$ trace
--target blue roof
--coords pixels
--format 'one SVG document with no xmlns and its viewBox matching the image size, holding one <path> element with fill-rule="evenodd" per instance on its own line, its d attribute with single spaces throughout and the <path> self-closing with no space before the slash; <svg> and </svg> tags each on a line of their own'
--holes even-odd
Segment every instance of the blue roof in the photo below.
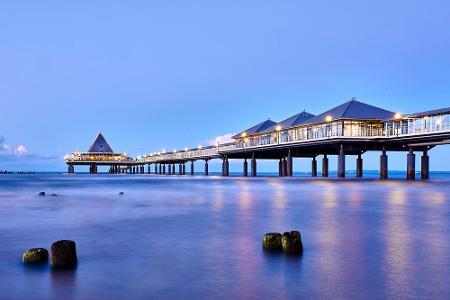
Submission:
<svg viewBox="0 0 450 300">
<path fill-rule="evenodd" d="M 101 132 L 99 132 L 93 143 L 91 145 L 88 151 L 88 153 L 114 153 L 114 152 L 104 137 Z"/>
<path fill-rule="evenodd" d="M 299 113 L 284 120 L 276 125 L 271 127 L 268 131 L 274 131 L 278 125 L 281 126 L 282 129 L 294 127 L 305 123 L 310 119 L 316 116 L 305 111 L 303 111 Z"/>
<path fill-rule="evenodd" d="M 246 136 L 250 136 L 266 131 L 271 127 L 275 126 L 277 123 L 269 119 L 267 120 L 262 122 L 252 127 L 233 136 L 232 138 L 235 139 L 240 137 L 245 133 Z"/>
<path fill-rule="evenodd" d="M 445 114 L 449 114 L 450 112 L 450 107 L 446 107 L 448 108 L 444 108 L 438 109 L 422 112 L 415 113 L 406 115 L 406 117 L 415 118 L 419 117 L 436 115 Z"/>
<path fill-rule="evenodd" d="M 394 118 L 395 114 L 394 112 L 390 111 L 374 106 L 360 102 L 353 98 L 349 101 L 336 107 L 307 120 L 307 123 L 321 123 L 326 122 L 326 117 L 331 117 L 332 120 L 343 119 L 350 119 L 373 120 L 383 120 L 390 119 Z"/>
</svg>

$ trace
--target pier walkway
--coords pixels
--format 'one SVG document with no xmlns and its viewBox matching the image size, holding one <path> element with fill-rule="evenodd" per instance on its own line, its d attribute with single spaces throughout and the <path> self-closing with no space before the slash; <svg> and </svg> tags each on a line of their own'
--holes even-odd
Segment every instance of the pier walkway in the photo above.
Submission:
<svg viewBox="0 0 450 300">
<path fill-rule="evenodd" d="M 208 161 L 212 159 L 222 159 L 222 176 L 229 176 L 229 159 L 243 159 L 243 176 L 257 176 L 257 159 L 273 159 L 279 162 L 279 176 L 293 176 L 293 157 L 311 157 L 311 175 L 318 176 L 317 157 L 322 157 L 322 177 L 328 177 L 328 155 L 338 156 L 338 177 L 345 177 L 347 155 L 356 155 L 356 177 L 363 177 L 363 154 L 368 151 L 380 151 L 380 179 L 388 179 L 388 151 L 402 151 L 407 153 L 407 179 L 415 179 L 415 152 L 421 152 L 421 179 L 429 179 L 429 160 L 428 151 L 436 146 L 450 143 L 450 108 L 446 108 L 403 115 L 357 101 L 354 99 L 316 116 L 304 111 L 280 122 L 266 120 L 235 135 L 231 143 L 219 143 L 211 146 L 191 148 L 169 152 L 156 152 L 133 159 L 124 154 L 115 154 L 109 146 L 105 147 L 107 151 L 99 151 L 100 145 L 108 144 L 102 135 L 96 139 L 87 153 L 75 153 L 65 158 L 69 168 L 69 172 L 73 172 L 73 165 L 89 165 L 96 173 L 96 165 L 109 165 L 111 173 L 127 172 L 132 173 L 144 173 L 147 164 L 147 173 L 186 175 L 186 163 L 190 162 L 190 174 L 194 174 L 194 161 L 200 160 L 205 162 L 203 174 L 208 175 Z"/>
</svg>

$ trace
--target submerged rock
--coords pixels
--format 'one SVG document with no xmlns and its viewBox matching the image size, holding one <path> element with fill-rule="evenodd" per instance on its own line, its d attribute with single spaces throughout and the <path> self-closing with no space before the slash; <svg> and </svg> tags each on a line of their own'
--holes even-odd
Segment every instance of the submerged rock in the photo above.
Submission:
<svg viewBox="0 0 450 300">
<path fill-rule="evenodd" d="M 47 194 L 44 192 L 39 192 L 38 195 L 40 196 L 44 196 Z"/>
<path fill-rule="evenodd" d="M 301 235 L 299 231 L 290 231 L 292 232 L 287 232 L 283 233 L 282 240 L 281 238 L 282 249 L 284 253 L 288 254 L 297 255 L 302 253 L 303 249 L 302 241 L 301 239 Z"/>
<path fill-rule="evenodd" d="M 119 192 L 119 195 L 124 195 L 124 192 Z"/>
<path fill-rule="evenodd" d="M 47 263 L 48 261 L 49 254 L 47 250 L 43 248 L 33 248 L 25 251 L 22 257 L 22 262 L 25 264 L 34 265 Z"/>
<path fill-rule="evenodd" d="M 281 243 L 282 235 L 279 233 L 266 233 L 263 238 L 263 248 L 266 250 L 274 251 L 277 250 L 281 250 Z"/>
<path fill-rule="evenodd" d="M 52 197 L 54 197 L 58 195 L 54 193 L 55 194 L 51 194 Z"/>
<path fill-rule="evenodd" d="M 50 263 L 52 268 L 57 269 L 61 269 L 74 268 L 77 263 L 76 244 L 74 241 L 66 240 L 63 240 L 55 242 L 51 245 L 51 250 Z"/>
</svg>

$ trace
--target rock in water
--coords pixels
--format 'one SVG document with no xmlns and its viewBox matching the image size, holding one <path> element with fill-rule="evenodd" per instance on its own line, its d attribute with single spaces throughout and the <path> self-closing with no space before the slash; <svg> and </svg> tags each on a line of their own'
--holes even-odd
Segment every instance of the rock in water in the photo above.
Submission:
<svg viewBox="0 0 450 300">
<path fill-rule="evenodd" d="M 119 195 L 124 195 L 124 192 L 119 192 Z"/>
<path fill-rule="evenodd" d="M 77 265 L 76 245 L 74 241 L 66 240 L 63 240 L 55 242 L 51 245 L 51 250 L 50 263 L 53 268 L 58 269 L 62 269 L 73 268 Z"/>
<path fill-rule="evenodd" d="M 292 232 L 287 232 L 283 233 L 282 240 L 281 238 L 282 250 L 287 254 L 297 255 L 302 253 L 303 249 L 302 241 L 301 239 L 301 235 L 299 231 L 290 231 Z"/>
<path fill-rule="evenodd" d="M 47 250 L 43 248 L 33 248 L 25 251 L 22 257 L 22 260 L 24 264 L 34 265 L 47 263 L 48 261 L 49 254 Z"/>
<path fill-rule="evenodd" d="M 44 192 L 39 192 L 38 195 L 40 196 L 44 196 L 47 194 Z"/>
<path fill-rule="evenodd" d="M 281 241 L 282 237 L 280 233 L 266 233 L 263 238 L 263 248 L 266 250 L 274 251 L 277 250 L 281 250 Z"/>
<path fill-rule="evenodd" d="M 54 193 L 50 195 L 52 196 L 53 197 L 57 196 L 58 195 Z"/>
</svg>

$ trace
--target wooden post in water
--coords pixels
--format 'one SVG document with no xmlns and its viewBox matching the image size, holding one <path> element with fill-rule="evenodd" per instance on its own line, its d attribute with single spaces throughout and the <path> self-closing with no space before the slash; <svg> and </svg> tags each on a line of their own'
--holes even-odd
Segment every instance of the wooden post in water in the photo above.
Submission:
<svg viewBox="0 0 450 300">
<path fill-rule="evenodd" d="M 209 174 L 208 159 L 205 159 L 205 170 L 204 175 L 206 176 L 210 175 Z"/>
</svg>

